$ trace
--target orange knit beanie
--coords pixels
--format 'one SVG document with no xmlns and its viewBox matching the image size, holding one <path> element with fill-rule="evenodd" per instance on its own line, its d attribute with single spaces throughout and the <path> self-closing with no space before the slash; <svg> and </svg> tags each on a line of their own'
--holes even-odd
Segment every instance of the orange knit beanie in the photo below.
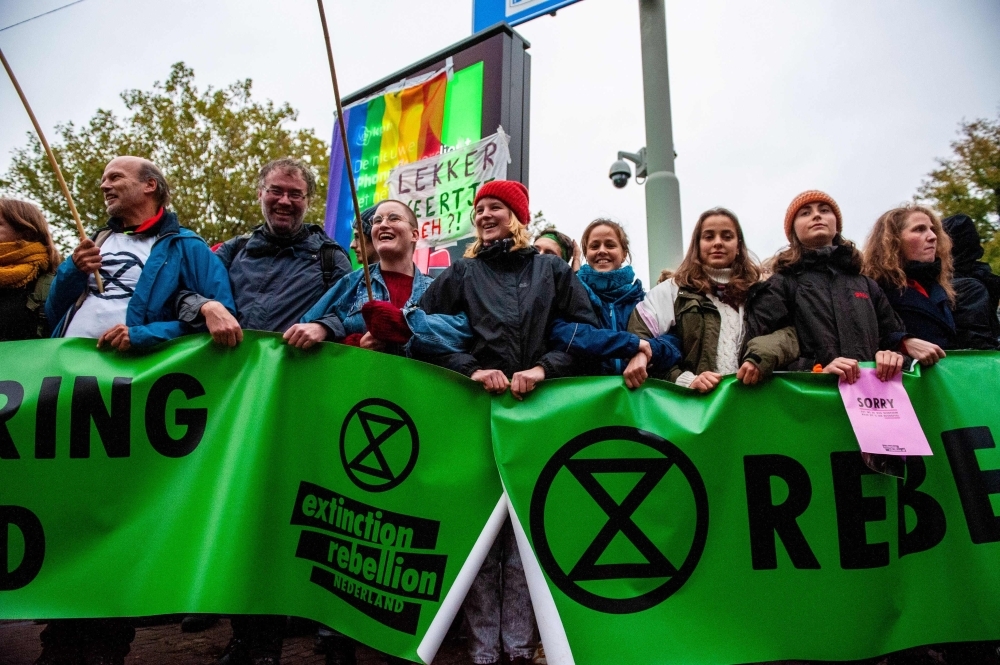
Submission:
<svg viewBox="0 0 1000 665">
<path fill-rule="evenodd" d="M 820 202 L 826 203 L 831 206 L 836 218 L 836 230 L 838 234 L 842 232 L 842 218 L 840 208 L 834 199 L 824 192 L 817 190 L 808 190 L 798 195 L 790 204 L 786 212 L 784 223 L 784 228 L 787 239 L 791 242 L 793 234 L 793 226 L 796 214 L 801 208 L 807 204 Z"/>
</svg>

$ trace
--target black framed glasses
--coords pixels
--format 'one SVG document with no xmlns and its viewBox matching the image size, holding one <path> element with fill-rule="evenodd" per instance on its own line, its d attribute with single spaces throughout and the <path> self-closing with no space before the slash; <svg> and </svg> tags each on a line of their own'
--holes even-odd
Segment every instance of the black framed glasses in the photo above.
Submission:
<svg viewBox="0 0 1000 665">
<path fill-rule="evenodd" d="M 290 201 L 297 202 L 302 201 L 306 199 L 306 194 L 299 190 L 284 190 L 273 186 L 268 188 L 264 191 L 270 196 L 277 199 L 280 199 L 286 195 Z"/>
</svg>

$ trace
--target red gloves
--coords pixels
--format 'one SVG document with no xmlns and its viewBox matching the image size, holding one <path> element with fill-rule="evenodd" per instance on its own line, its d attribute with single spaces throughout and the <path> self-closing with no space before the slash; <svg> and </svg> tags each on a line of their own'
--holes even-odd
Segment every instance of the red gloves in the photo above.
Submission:
<svg viewBox="0 0 1000 665">
<path fill-rule="evenodd" d="M 363 336 L 361 333 L 352 333 L 347 335 L 342 342 L 343 344 L 352 346 L 356 347 L 360 347 L 360 342 Z"/>
<path fill-rule="evenodd" d="M 361 311 L 367 327 L 374 338 L 387 343 L 404 344 L 410 339 L 412 333 L 407 324 L 401 310 L 390 303 L 385 301 L 369 301 L 363 305 Z"/>
</svg>

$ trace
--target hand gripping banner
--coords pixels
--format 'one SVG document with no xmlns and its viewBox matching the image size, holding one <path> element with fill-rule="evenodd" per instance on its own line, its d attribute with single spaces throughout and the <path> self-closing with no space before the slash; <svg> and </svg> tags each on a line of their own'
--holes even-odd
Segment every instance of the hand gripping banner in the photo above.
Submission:
<svg viewBox="0 0 1000 665">
<path fill-rule="evenodd" d="M 290 348 L 276 335 L 250 332 L 236 349 L 219 348 L 200 335 L 169 343 L 146 355 L 97 352 L 91 339 L 3 343 L 0 350 L 0 617 L 38 618 L 136 616 L 186 612 L 295 615 L 312 618 L 391 654 L 431 661 L 506 513 L 490 444 L 488 396 L 438 368 L 329 343 L 306 353 Z"/>
<path fill-rule="evenodd" d="M 916 645 L 1000 638 L 1000 455 L 994 438 L 1000 434 L 1000 353 L 950 352 L 946 360 L 903 381 L 934 454 L 930 457 L 907 457 L 905 481 L 877 474 L 865 467 L 833 376 L 788 373 L 761 387 L 746 387 L 729 378 L 705 397 L 671 384 L 657 383 L 629 392 L 619 377 L 550 382 L 520 404 L 509 397 L 493 402 L 493 434 L 498 465 L 522 535 L 522 555 L 549 663 L 741 663 L 791 659 L 841 660 L 866 658 Z"/>
</svg>

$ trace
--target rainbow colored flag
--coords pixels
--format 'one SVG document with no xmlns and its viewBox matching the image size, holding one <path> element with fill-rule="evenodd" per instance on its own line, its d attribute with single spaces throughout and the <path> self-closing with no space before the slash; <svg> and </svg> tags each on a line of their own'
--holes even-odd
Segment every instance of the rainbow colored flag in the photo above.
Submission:
<svg viewBox="0 0 1000 665">
<path fill-rule="evenodd" d="M 443 70 L 413 85 L 385 92 L 354 104 L 344 109 L 352 167 L 358 190 L 359 204 L 362 210 L 388 197 L 388 180 L 390 171 L 399 164 L 408 164 L 482 139 L 483 62 L 479 62 L 450 74 Z M 327 232 L 346 248 L 351 242 L 354 213 L 339 127 L 335 125 L 332 140 L 325 226 Z"/>
</svg>

